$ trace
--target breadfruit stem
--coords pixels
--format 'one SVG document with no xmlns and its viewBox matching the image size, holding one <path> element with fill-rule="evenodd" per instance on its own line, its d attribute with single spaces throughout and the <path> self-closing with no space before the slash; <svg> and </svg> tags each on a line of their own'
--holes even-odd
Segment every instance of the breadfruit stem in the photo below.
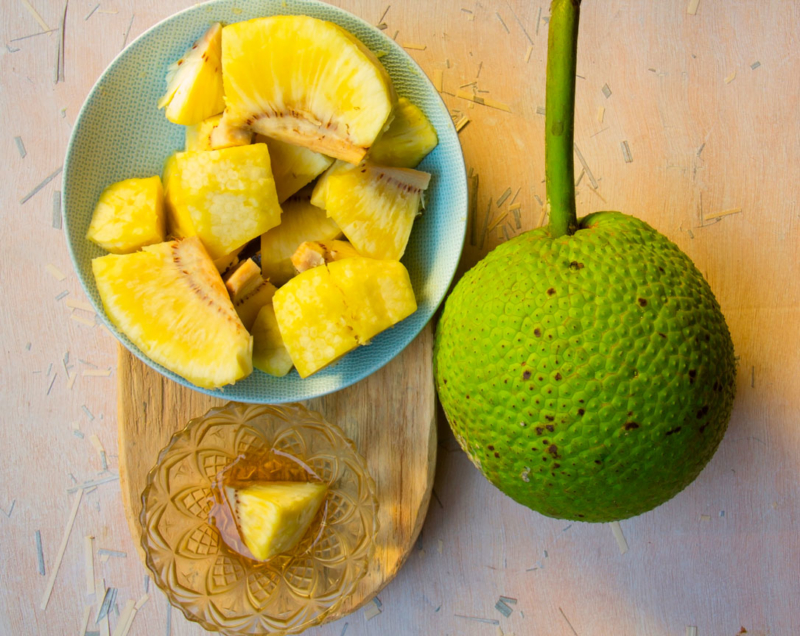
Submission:
<svg viewBox="0 0 800 636">
<path fill-rule="evenodd" d="M 554 238 L 574 234 L 578 227 L 575 201 L 573 139 L 576 65 L 579 18 L 581 0 L 553 0 L 549 25 L 546 91 L 546 117 L 545 156 L 546 194 L 550 212 L 549 233 Z"/>
</svg>

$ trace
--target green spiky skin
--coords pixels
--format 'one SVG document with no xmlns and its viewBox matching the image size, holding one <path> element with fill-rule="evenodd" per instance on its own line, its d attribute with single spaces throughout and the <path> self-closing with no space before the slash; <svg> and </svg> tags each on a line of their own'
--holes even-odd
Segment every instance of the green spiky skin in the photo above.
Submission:
<svg viewBox="0 0 800 636">
<path fill-rule="evenodd" d="M 712 457 L 728 426 L 735 390 L 734 348 L 723 316 L 710 287 L 688 257 L 678 247 L 641 220 L 616 212 L 599 212 L 583 218 L 575 235 L 551 239 L 546 228 L 530 231 L 498 247 L 463 277 L 449 298 L 437 329 L 434 357 L 437 391 L 455 436 L 472 461 L 494 485 L 515 500 L 549 517 L 604 523 L 637 515 L 666 502 L 693 481 Z"/>
</svg>

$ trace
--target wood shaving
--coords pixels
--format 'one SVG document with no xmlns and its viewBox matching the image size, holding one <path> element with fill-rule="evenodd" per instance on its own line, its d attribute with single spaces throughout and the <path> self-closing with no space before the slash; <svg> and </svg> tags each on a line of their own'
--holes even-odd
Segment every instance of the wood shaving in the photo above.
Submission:
<svg viewBox="0 0 800 636">
<path fill-rule="evenodd" d="M 734 70 L 731 74 L 724 79 L 724 84 L 729 84 L 735 79 L 736 75 L 736 70 Z"/>
<path fill-rule="evenodd" d="M 499 620 L 495 619 L 489 619 L 477 617 L 472 617 L 464 615 L 454 614 L 454 617 L 461 618 L 467 620 L 488 624 L 495 625 L 499 625 Z"/>
<path fill-rule="evenodd" d="M 628 550 L 628 545 L 623 533 L 619 521 L 615 521 L 610 523 L 611 529 L 620 550 L 620 554 L 624 555 Z"/>
<path fill-rule="evenodd" d="M 122 49 L 124 49 L 126 45 L 132 26 L 133 22 L 135 18 L 135 14 L 132 14 L 130 21 L 126 30 L 124 34 L 124 37 L 122 45 Z"/>
<path fill-rule="evenodd" d="M 65 36 L 66 20 L 69 0 L 66 0 L 59 28 L 58 49 L 55 83 L 57 83 L 65 81 L 65 74 L 64 70 L 65 64 Z"/>
<path fill-rule="evenodd" d="M 468 14 L 472 14 L 473 12 L 470 10 L 465 8 L 461 8 L 461 11 Z"/>
<path fill-rule="evenodd" d="M 506 104 L 489 98 L 484 98 L 476 95 L 469 91 L 463 90 L 458 90 L 455 96 L 475 103 L 507 112 L 512 112 L 510 107 Z"/>
<path fill-rule="evenodd" d="M 700 521 L 703 522 L 707 522 L 711 520 L 711 519 L 710 515 L 704 514 L 702 515 L 700 515 Z"/>
<path fill-rule="evenodd" d="M 378 21 L 379 24 L 383 22 L 386 16 L 391 8 L 391 5 L 388 5 L 382 14 Z"/>
<path fill-rule="evenodd" d="M 592 138 L 608 130 L 609 130 L 609 126 L 598 131 L 590 136 Z"/>
<path fill-rule="evenodd" d="M 706 221 L 718 219 L 727 216 L 743 212 L 741 208 L 735 208 L 733 209 L 726 210 L 719 212 L 714 213 L 704 217 L 704 222 Z"/>
<path fill-rule="evenodd" d="M 67 307 L 84 311 L 94 314 L 95 310 L 93 306 L 87 302 L 78 299 L 74 299 L 70 298 L 65 303 Z"/>
<path fill-rule="evenodd" d="M 501 223 L 505 220 L 504 219 L 508 216 L 508 213 L 506 212 L 494 220 L 487 229 L 487 231 L 491 231 Z"/>
<path fill-rule="evenodd" d="M 72 390 L 75 380 L 76 379 L 78 374 L 77 375 L 77 372 L 71 375 L 68 375 L 68 379 L 67 388 L 68 390 Z"/>
<path fill-rule="evenodd" d="M 40 575 L 45 576 L 46 574 L 45 566 L 42 543 L 40 530 L 35 530 L 35 541 L 37 553 L 38 571 Z"/>
<path fill-rule="evenodd" d="M 92 433 L 89 437 L 91 443 L 100 458 L 103 470 L 107 470 L 108 467 L 107 464 L 106 452 L 101 442 L 96 434 Z M 107 551 L 103 551 L 103 555 L 107 553 Z M 98 551 L 98 554 L 101 554 L 101 551 Z"/>
<path fill-rule="evenodd" d="M 502 600 L 498 600 L 495 605 L 495 609 L 502 614 L 506 618 L 510 617 L 513 611 L 513 609 Z"/>
<path fill-rule="evenodd" d="M 513 212 L 521 209 L 521 203 L 513 203 L 509 205 L 509 211 Z"/>
<path fill-rule="evenodd" d="M 61 191 L 54 191 L 53 194 L 52 223 L 52 227 L 55 229 L 62 230 Z"/>
<path fill-rule="evenodd" d="M 136 611 L 135 608 L 135 601 L 132 599 L 128 600 L 121 613 L 118 622 L 112 636 L 126 636 L 130 628 L 130 624 L 131 624 Z"/>
<path fill-rule="evenodd" d="M 533 51 L 533 47 L 534 46 L 530 45 L 528 46 L 524 59 L 524 63 L 528 63 L 531 57 Z"/>
<path fill-rule="evenodd" d="M 91 16 L 99 9 L 100 5 L 101 4 L 97 4 L 85 17 L 83 20 L 88 21 Z"/>
<path fill-rule="evenodd" d="M 501 196 L 497 201 L 497 206 L 501 208 L 502 205 L 508 198 L 512 193 L 512 189 L 509 187 Z"/>
<path fill-rule="evenodd" d="M 512 597 L 500 596 L 499 599 L 500 600 L 507 604 L 512 605 L 516 605 L 518 601 L 518 599 Z"/>
<path fill-rule="evenodd" d="M 374 618 L 383 612 L 379 605 L 375 601 L 377 600 L 373 598 L 371 602 L 366 605 L 364 613 L 365 619 L 368 621 Z"/>
<path fill-rule="evenodd" d="M 700 0 L 689 0 L 689 3 L 687 7 L 687 14 L 692 15 L 696 15 L 700 2 Z"/>
<path fill-rule="evenodd" d="M 582 169 L 575 183 L 575 187 L 577 188 L 580 184 L 582 180 L 585 175 L 585 169 Z"/>
<path fill-rule="evenodd" d="M 438 92 L 442 92 L 443 88 L 443 72 L 440 68 L 433 71 L 433 82 L 434 86 Z"/>
<path fill-rule="evenodd" d="M 586 161 L 578 147 L 577 144 L 574 144 L 574 149 L 577 156 L 590 181 L 592 186 L 596 191 L 599 187 L 599 184 L 596 180 Z"/>
<path fill-rule="evenodd" d="M 93 317 L 91 320 L 78 315 L 72 314 L 71 313 L 70 318 L 74 321 L 83 324 L 90 327 L 94 327 L 97 325 Z"/>
<path fill-rule="evenodd" d="M 102 548 L 97 551 L 98 555 L 119 558 L 127 558 L 127 553 L 122 551 L 107 549 L 102 549 Z"/>
<path fill-rule="evenodd" d="M 559 606 L 559 611 L 567 624 L 572 632 L 573 632 L 574 636 L 578 636 L 578 635 L 576 631 L 566 616 L 566 615 L 563 610 Z"/>
<path fill-rule="evenodd" d="M 541 106 L 537 106 L 536 110 L 536 114 L 538 115 L 545 116 L 546 114 L 546 108 Z"/>
<path fill-rule="evenodd" d="M 507 33 L 508 34 L 510 34 L 510 31 L 508 27 L 504 21 L 498 11 L 494 13 Z"/>
<path fill-rule="evenodd" d="M 404 48 L 411 50 L 426 50 L 427 45 L 418 43 L 407 42 L 400 45 Z"/>
<path fill-rule="evenodd" d="M 510 202 L 511 205 L 513 205 L 521 191 L 521 187 L 517 189 L 517 190 Z"/>
<path fill-rule="evenodd" d="M 14 138 L 20 157 L 24 159 L 27 154 L 22 138 L 19 136 L 15 136 Z"/>
<path fill-rule="evenodd" d="M 695 626 L 687 626 L 685 632 L 685 636 L 697 636 L 697 627 Z"/>
<path fill-rule="evenodd" d="M 761 66 L 761 65 L 760 61 L 756 61 L 750 65 L 751 70 L 755 70 Z"/>
<path fill-rule="evenodd" d="M 91 535 L 86 535 L 84 542 L 85 575 L 86 589 L 86 594 L 90 595 L 94 593 L 95 583 L 94 567 L 93 546 L 94 537 Z"/>
<path fill-rule="evenodd" d="M 139 610 L 146 604 L 149 599 L 149 595 L 150 594 L 146 593 L 144 595 L 137 600 L 134 606 L 135 610 Z"/>
<path fill-rule="evenodd" d="M 48 32 L 53 31 L 50 28 L 37 11 L 31 4 L 28 0 L 20 0 L 32 16 L 39 24 L 43 30 L 43 31 Z"/>
<path fill-rule="evenodd" d="M 477 243 L 477 208 L 479 184 L 479 175 L 475 174 L 474 176 L 470 176 L 468 181 L 469 201 L 469 217 L 471 221 L 470 243 L 474 248 Z"/>
<path fill-rule="evenodd" d="M 84 611 L 84 615 L 81 624 L 81 628 L 79 634 L 83 636 L 87 633 L 88 626 L 92 608 L 91 606 L 86 606 Z M 93 587 L 93 581 L 92 584 Z"/>
<path fill-rule="evenodd" d="M 378 24 L 376 28 L 377 28 L 380 30 L 386 30 L 388 27 L 389 26 L 385 23 L 381 23 L 379 24 Z"/>
<path fill-rule="evenodd" d="M 521 216 L 520 209 L 515 207 L 510 208 L 513 214 L 517 230 L 520 230 L 522 226 L 521 223 Z M 515 204 L 518 205 L 520 204 Z"/>
<path fill-rule="evenodd" d="M 531 37 L 526 30 L 516 13 L 508 2 L 506 0 L 506 4 L 519 26 L 528 41 L 530 45 L 533 45 L 533 41 Z"/>
<path fill-rule="evenodd" d="M 484 223 L 480 241 L 479 249 L 483 250 L 485 242 L 489 220 L 492 214 L 492 198 L 490 195 L 488 203 L 488 208 L 486 214 L 484 218 Z"/>
<path fill-rule="evenodd" d="M 632 163 L 633 159 L 627 140 L 620 143 L 622 152 L 625 163 Z"/>
<path fill-rule="evenodd" d="M 104 580 L 102 584 L 96 591 L 97 599 L 103 599 L 98 601 L 99 605 L 96 616 L 95 624 L 107 617 L 111 609 L 115 602 L 118 590 L 112 587 L 106 588 L 104 593 L 101 597 L 100 593 L 104 588 Z"/>
<path fill-rule="evenodd" d="M 65 290 L 56 295 L 54 300 L 59 301 L 65 297 L 69 294 L 69 290 Z"/>
<path fill-rule="evenodd" d="M 82 405 L 81 408 L 87 416 L 91 422 L 92 421 L 96 418 L 95 417 L 86 405 Z"/>
<path fill-rule="evenodd" d="M 606 98 L 609 99 L 612 94 L 612 92 L 610 88 L 606 82 L 601 89 L 601 91 Z"/>
<path fill-rule="evenodd" d="M 477 80 L 480 76 L 482 70 L 483 64 L 482 60 L 479 64 L 478 69 L 476 74 L 476 78 Z"/>
<path fill-rule="evenodd" d="M 47 177 L 40 183 L 30 192 L 21 199 L 20 200 L 20 204 L 24 204 L 34 196 L 42 189 L 47 185 L 57 176 L 62 172 L 63 166 L 61 166 L 51 174 Z"/>
<path fill-rule="evenodd" d="M 598 123 L 603 123 L 605 110 L 605 107 L 601 106 L 598 109 L 597 115 L 597 119 Z"/>
<path fill-rule="evenodd" d="M 69 518 L 65 527 L 61 543 L 53 566 L 51 569 L 51 574 L 41 602 L 39 607 L 42 611 L 46 610 L 55 582 L 67 545 L 82 498 L 83 494 L 83 489 L 77 491 Z"/>
<path fill-rule="evenodd" d="M 47 390 L 46 394 L 48 397 L 50 393 L 57 377 L 58 377 L 58 373 L 55 373 L 52 378 Z"/>
<path fill-rule="evenodd" d="M 466 115 L 463 115 L 455 125 L 456 131 L 457 133 L 464 129 L 471 121 Z"/>
</svg>

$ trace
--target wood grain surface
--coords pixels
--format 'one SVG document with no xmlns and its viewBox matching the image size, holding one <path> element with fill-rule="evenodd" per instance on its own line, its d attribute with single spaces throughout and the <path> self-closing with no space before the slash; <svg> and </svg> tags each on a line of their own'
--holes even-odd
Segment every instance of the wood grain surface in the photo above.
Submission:
<svg viewBox="0 0 800 636">
<path fill-rule="evenodd" d="M 375 556 L 366 575 L 352 596 L 326 622 L 340 618 L 365 604 L 393 579 L 408 557 L 419 534 L 430 501 L 436 462 L 437 437 L 435 399 L 432 370 L 432 328 L 428 327 L 395 359 L 365 380 L 338 392 L 302 403 L 340 427 L 366 460 L 369 472 L 375 481 L 379 506 Z M 118 368 L 118 433 L 120 482 L 127 520 L 138 549 L 141 535 L 139 516 L 142 506 L 141 497 L 148 474 L 174 433 L 184 428 L 188 421 L 226 402 L 186 388 L 162 376 L 120 346 Z"/>
<path fill-rule="evenodd" d="M 660 0 L 584 0 L 578 61 L 576 143 L 598 186 L 585 173 L 578 187 L 578 214 L 611 208 L 638 215 L 682 247 L 706 275 L 727 318 L 739 361 L 738 393 L 728 433 L 714 458 L 695 483 L 663 507 L 620 524 L 628 549 L 623 555 L 609 525 L 573 524 L 546 519 L 512 502 L 487 483 L 460 450 L 440 417 L 439 448 L 433 498 L 420 539 L 396 579 L 379 594 L 382 613 L 368 620 L 372 606 L 308 633 L 314 636 L 483 635 L 609 636 L 682 636 L 697 627 L 697 636 L 793 636 L 800 633 L 800 487 L 800 208 L 796 191 L 800 178 L 800 5 L 794 0 Z M 46 611 L 39 608 L 74 500 L 73 483 L 118 475 L 116 343 L 88 312 L 65 303 L 85 300 L 70 263 L 62 231 L 53 226 L 53 197 L 61 188 L 58 176 L 23 204 L 21 200 L 61 165 L 73 122 L 94 81 L 125 45 L 164 17 L 193 4 L 193 0 L 70 0 L 65 27 L 63 82 L 54 83 L 58 33 L 42 34 L 28 3 L 51 30 L 61 23 L 65 0 L 1 0 L 0 5 L 0 220 L 1 224 L 0 389 L 3 404 L 0 437 L 0 634 L 78 634 L 86 606 L 97 602 L 86 590 L 84 536 L 93 535 L 94 575 L 116 589 L 119 610 L 145 593 L 145 573 L 127 526 L 118 481 L 108 481 L 84 493 Z M 382 21 L 431 77 L 442 73 L 443 98 L 457 118 L 470 118 L 460 135 L 468 168 L 479 176 L 476 212 L 477 241 L 465 245 L 462 272 L 506 237 L 542 223 L 545 56 L 549 3 L 545 0 L 335 0 L 336 4 L 374 24 Z M 204 632 L 169 610 L 164 597 L 148 583 L 150 598 L 133 619 L 130 635 L 198 635 Z M 508 105 L 510 113 L 455 96 L 474 82 L 479 95 Z M 494 608 L 500 594 L 519 599 L 508 618 Z M 499 222 L 479 244 L 487 208 Z M 39 573 L 35 532 L 40 531 L 45 575 Z M 92 439 L 105 449 L 108 473 Z M 520 227 L 509 205 L 520 203 Z M 621 143 L 629 144 L 631 163 L 625 161 Z M 112 607 L 111 631 L 120 620 Z M 66 275 L 58 281 L 48 263 Z"/>
</svg>

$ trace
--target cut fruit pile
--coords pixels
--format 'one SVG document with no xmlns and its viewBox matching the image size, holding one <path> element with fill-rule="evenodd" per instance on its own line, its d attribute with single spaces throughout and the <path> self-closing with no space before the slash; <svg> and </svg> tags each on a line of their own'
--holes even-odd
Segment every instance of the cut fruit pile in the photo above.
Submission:
<svg viewBox="0 0 800 636">
<path fill-rule="evenodd" d="M 420 215 L 431 174 L 414 169 L 438 143 L 437 133 L 418 106 L 396 95 L 390 78 L 376 57 L 355 37 L 334 24 L 303 16 L 276 16 L 228 25 L 215 24 L 167 71 L 167 90 L 158 104 L 171 122 L 186 125 L 185 148 L 167 159 L 162 177 L 131 179 L 108 186 L 99 199 L 86 237 L 113 255 L 96 258 L 92 267 L 103 304 L 111 321 L 149 358 L 198 386 L 213 389 L 238 381 L 257 369 L 279 378 L 295 367 L 302 378 L 319 371 L 416 311 L 417 305 L 407 270 L 401 263 L 416 216 Z"/>
<path fill-rule="evenodd" d="M 229 486 L 224 487 L 225 495 L 243 542 L 255 559 L 263 561 L 281 553 L 292 550 L 300 541 L 308 530 L 326 498 L 327 485 L 307 482 L 270 482 L 268 483 L 254 483 L 240 489 Z"/>
</svg>

